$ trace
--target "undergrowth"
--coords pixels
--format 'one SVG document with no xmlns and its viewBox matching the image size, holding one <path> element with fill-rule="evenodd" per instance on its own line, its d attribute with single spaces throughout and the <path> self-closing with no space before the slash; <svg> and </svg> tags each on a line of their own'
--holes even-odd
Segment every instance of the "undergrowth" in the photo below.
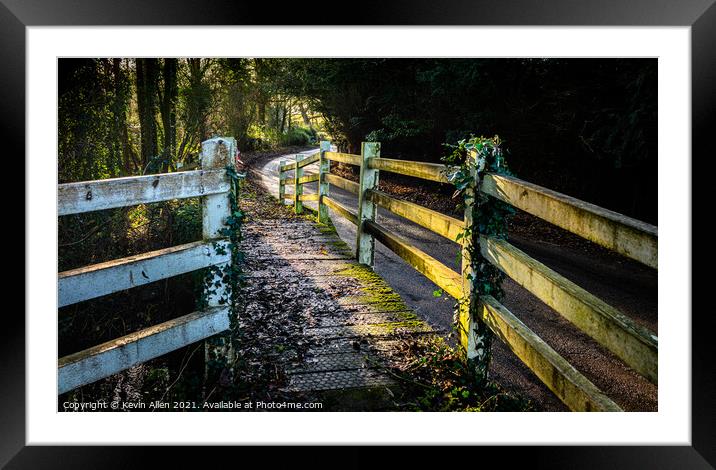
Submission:
<svg viewBox="0 0 716 470">
<path fill-rule="evenodd" d="M 530 401 L 506 390 L 496 383 L 489 381 L 481 386 L 477 385 L 469 368 L 460 357 L 459 351 L 449 345 L 440 336 L 400 341 L 397 354 L 404 356 L 401 366 L 392 367 L 387 370 L 399 381 L 401 394 L 396 397 L 401 408 L 408 411 L 533 411 L 533 405 Z"/>
</svg>

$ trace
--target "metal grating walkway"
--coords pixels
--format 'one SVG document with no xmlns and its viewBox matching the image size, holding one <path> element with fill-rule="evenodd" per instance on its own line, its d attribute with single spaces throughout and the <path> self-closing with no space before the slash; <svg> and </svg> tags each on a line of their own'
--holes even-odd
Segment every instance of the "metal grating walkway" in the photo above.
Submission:
<svg viewBox="0 0 716 470">
<path fill-rule="evenodd" d="M 348 248 L 338 237 L 332 227 L 318 224 L 305 217 L 250 220 L 242 227 L 246 282 L 242 291 L 240 323 L 256 329 L 257 322 L 267 325 L 266 340 L 277 331 L 269 331 L 270 322 L 283 322 L 284 328 L 277 333 L 284 338 L 273 348 L 279 350 L 292 350 L 294 354 L 278 355 L 273 358 L 284 377 L 283 390 L 287 392 L 311 392 L 379 387 L 392 384 L 394 380 L 383 366 L 392 364 L 396 342 L 409 337 L 436 333 L 412 312 L 386 282 L 369 268 L 356 262 Z"/>
</svg>

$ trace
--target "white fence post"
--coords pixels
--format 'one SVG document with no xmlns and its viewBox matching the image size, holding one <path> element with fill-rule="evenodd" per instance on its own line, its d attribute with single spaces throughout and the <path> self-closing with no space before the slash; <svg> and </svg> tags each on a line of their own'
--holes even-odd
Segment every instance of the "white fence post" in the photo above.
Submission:
<svg viewBox="0 0 716 470">
<path fill-rule="evenodd" d="M 379 170 L 368 168 L 368 159 L 380 156 L 380 143 L 376 142 L 362 142 L 361 149 L 362 162 L 360 167 L 358 213 L 357 239 L 356 246 L 356 257 L 358 262 L 372 267 L 374 263 L 374 257 L 375 241 L 373 236 L 365 231 L 363 225 L 363 221 L 368 220 L 375 221 L 377 210 L 377 206 L 366 197 L 366 191 L 370 189 L 377 189 L 379 177 Z"/>
<path fill-rule="evenodd" d="M 303 185 L 299 183 L 299 179 L 303 176 L 303 168 L 299 168 L 299 162 L 303 160 L 304 156 L 300 154 L 296 154 L 295 159 L 295 166 L 294 177 L 295 181 L 294 192 L 294 209 L 296 214 L 303 214 L 303 204 L 299 197 L 303 194 Z"/>
<path fill-rule="evenodd" d="M 329 196 L 329 184 L 325 177 L 330 171 L 330 161 L 326 158 L 325 153 L 331 149 L 330 141 L 320 141 L 320 148 L 319 173 L 319 180 L 318 187 L 319 191 L 318 212 L 318 223 L 327 223 L 328 219 L 328 210 L 322 198 Z"/>
<path fill-rule="evenodd" d="M 231 214 L 231 208 L 228 194 L 219 194 L 202 197 L 202 225 L 203 239 L 208 240 L 222 237 L 221 231 L 225 226 L 225 222 Z M 236 148 L 235 138 L 218 137 L 202 142 L 202 148 L 201 163 L 202 169 L 219 169 L 224 168 L 233 163 L 232 159 Z M 224 270 L 228 267 L 229 263 L 215 265 L 211 280 L 204 285 L 207 307 L 214 307 L 224 305 L 231 306 L 230 288 L 224 280 Z M 209 341 L 204 341 L 204 348 L 205 364 L 204 385 L 206 387 L 209 377 L 211 356 L 225 355 L 230 356 L 232 353 L 230 344 L 213 344 Z M 229 308 L 228 313 L 232 314 L 233 310 Z"/>
<path fill-rule="evenodd" d="M 202 197 L 202 231 L 204 241 L 222 237 L 221 230 L 225 228 L 225 223 L 231 212 L 229 197 L 225 194 L 210 195 Z M 236 146 L 235 138 L 219 137 L 202 142 L 202 150 L 201 161 L 202 169 L 222 169 L 233 163 L 232 159 Z M 221 282 L 222 276 L 216 273 L 212 285 L 217 281 L 222 285 L 207 294 L 207 303 L 209 307 L 222 305 L 220 301 L 222 297 L 226 297 L 226 285 Z M 224 269 L 228 263 L 216 265 L 217 269 Z"/>
<path fill-rule="evenodd" d="M 479 251 L 479 234 L 478 229 L 473 223 L 473 209 L 479 185 L 478 154 L 472 151 L 469 158 L 474 158 L 475 162 L 471 167 L 471 174 L 473 178 L 473 184 L 466 189 L 466 195 L 464 217 L 464 226 L 471 228 L 470 233 L 463 237 L 461 258 L 462 266 L 463 294 L 459 310 L 459 323 L 458 327 L 460 344 L 468 364 L 474 369 L 478 383 L 487 380 L 489 370 L 490 344 L 490 333 L 478 317 L 479 305 L 479 293 L 475 288 L 474 277 L 479 275 L 475 269 L 476 260 L 471 259 L 468 248 L 470 243 Z"/>
</svg>

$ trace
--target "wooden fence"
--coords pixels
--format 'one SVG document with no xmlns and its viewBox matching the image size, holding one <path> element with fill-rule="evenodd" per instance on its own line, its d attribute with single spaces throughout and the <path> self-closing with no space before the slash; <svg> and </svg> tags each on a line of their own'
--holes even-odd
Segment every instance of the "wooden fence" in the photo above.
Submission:
<svg viewBox="0 0 716 470">
<path fill-rule="evenodd" d="M 306 158 L 298 155 L 294 163 L 281 162 L 279 170 L 280 199 L 293 199 L 296 212 L 302 212 L 302 201 L 317 200 L 319 221 L 327 217 L 327 206 L 357 226 L 356 258 L 359 262 L 372 266 L 376 239 L 453 297 L 459 300 L 472 284 L 466 280 L 467 269 L 464 264 L 461 275 L 376 222 L 376 209 L 380 207 L 453 241 L 471 221 L 469 206 L 463 221 L 404 200 L 397 199 L 377 189 L 380 170 L 447 184 L 451 169 L 444 165 L 380 157 L 380 143 L 362 143 L 361 155 L 331 152 L 329 142 L 321 142 L 319 154 Z M 481 237 L 480 251 L 488 261 L 650 381 L 657 384 L 658 340 L 656 335 L 637 324 L 617 310 L 504 240 Z M 657 269 L 657 227 L 645 223 L 510 176 L 486 174 L 480 186 L 480 191 L 647 266 Z M 478 296 L 477 314 L 478 319 L 462 313 L 458 327 L 461 349 L 468 359 L 478 356 L 474 326 L 476 321 L 482 321 L 573 411 L 622 411 L 615 403 L 492 296 Z M 330 184 L 357 195 L 359 212 L 354 212 L 330 197 Z M 329 172 L 331 160 L 360 167 L 359 184 Z M 303 167 L 315 162 L 319 164 L 319 175 L 303 176 Z M 302 184 L 318 182 L 318 194 L 303 195 Z M 285 184 L 294 185 L 294 194 L 285 193 Z M 289 171 L 295 172 L 293 180 L 286 177 Z"/>
<path fill-rule="evenodd" d="M 215 138 L 202 143 L 201 170 L 63 184 L 58 187 L 58 216 L 185 198 L 202 197 L 202 224 L 203 240 L 62 272 L 58 276 L 58 306 L 62 307 L 211 266 L 223 267 L 232 260 L 227 238 L 219 234 L 230 214 L 229 192 L 231 188 L 226 166 L 232 163 L 236 144 L 234 138 Z M 225 292 L 220 288 L 207 294 L 207 308 L 135 332 L 59 359 L 58 364 L 58 394 L 95 381 L 229 329 L 229 306 L 219 301 Z M 220 281 L 221 276 L 215 273 L 216 281 Z"/>
</svg>

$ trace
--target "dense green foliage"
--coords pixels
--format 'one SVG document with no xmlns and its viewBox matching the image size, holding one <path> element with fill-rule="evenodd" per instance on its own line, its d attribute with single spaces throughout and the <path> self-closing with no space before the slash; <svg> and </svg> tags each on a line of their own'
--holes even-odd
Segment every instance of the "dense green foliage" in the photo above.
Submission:
<svg viewBox="0 0 716 470">
<path fill-rule="evenodd" d="M 657 118 L 657 64 L 655 59 L 293 59 L 286 65 L 283 82 L 288 92 L 308 99 L 311 107 L 325 116 L 327 128 L 343 149 L 356 153 L 362 141 L 381 141 L 384 156 L 437 162 L 442 154 L 441 144 L 467 138 L 470 132 L 486 135 L 500 134 L 511 150 L 510 161 L 515 174 L 531 181 L 656 224 Z"/>
<path fill-rule="evenodd" d="M 283 145 L 302 145 L 319 140 L 319 131 L 349 152 L 358 153 L 362 141 L 381 141 L 384 156 L 439 162 L 443 143 L 468 138 L 470 131 L 485 135 L 500 134 L 511 149 L 510 161 L 516 174 L 531 181 L 656 224 L 657 92 L 656 59 L 246 59 L 62 59 L 59 63 L 59 141 L 61 182 L 136 173 L 170 167 L 176 162 L 194 161 L 201 141 L 219 134 L 236 136 L 240 150 L 263 149 Z"/>
<path fill-rule="evenodd" d="M 220 135 L 235 136 L 241 150 L 265 149 L 288 145 L 308 145 L 318 140 L 315 126 L 320 120 L 309 118 L 307 105 L 299 99 L 286 93 L 281 83 L 285 61 L 278 59 L 151 59 L 116 59 L 63 59 L 59 61 L 59 124 L 58 128 L 59 156 L 59 182 L 66 182 L 161 172 L 176 168 L 180 164 L 196 163 L 202 140 Z"/>
</svg>

